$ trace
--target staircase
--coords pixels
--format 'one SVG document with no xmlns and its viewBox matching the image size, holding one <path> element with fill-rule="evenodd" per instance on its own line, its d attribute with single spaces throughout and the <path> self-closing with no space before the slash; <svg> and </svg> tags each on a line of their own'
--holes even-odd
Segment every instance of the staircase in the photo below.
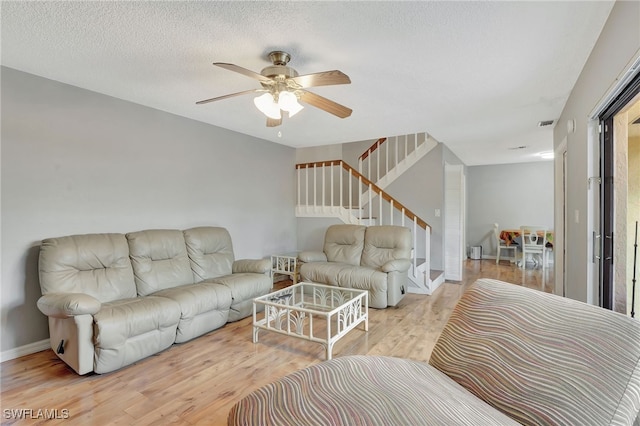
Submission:
<svg viewBox="0 0 640 426">
<path fill-rule="evenodd" d="M 366 176 L 378 186 L 384 189 L 396 179 L 415 164 L 430 151 L 438 145 L 438 142 L 426 133 L 419 133 L 415 134 L 378 139 L 375 143 L 360 156 L 358 162 L 358 170 L 362 175 Z"/>
<path fill-rule="evenodd" d="M 296 164 L 297 185 L 297 194 L 296 217 L 336 217 L 345 223 L 371 225 L 399 225 L 411 228 L 413 237 L 412 266 L 409 271 L 409 293 L 430 294 L 445 280 L 442 272 L 433 274 L 430 268 L 430 249 L 431 227 L 424 221 L 360 172 L 342 160 Z M 427 150 L 426 137 L 424 142 L 414 144 L 414 149 L 404 149 L 404 158 L 398 162 L 399 155 L 395 155 L 392 168 L 385 165 L 384 175 L 388 176 L 386 184 L 390 183 L 392 174 L 398 173 L 399 167 L 405 167 L 411 160 L 405 161 L 408 154 L 416 156 L 426 154 L 418 152 Z M 368 150 L 370 156 L 378 148 Z"/>
</svg>

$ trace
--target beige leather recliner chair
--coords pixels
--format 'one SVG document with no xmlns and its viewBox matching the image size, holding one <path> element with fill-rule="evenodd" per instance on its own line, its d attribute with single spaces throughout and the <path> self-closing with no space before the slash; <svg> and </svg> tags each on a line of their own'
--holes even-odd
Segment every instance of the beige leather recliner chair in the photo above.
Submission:
<svg viewBox="0 0 640 426">
<path fill-rule="evenodd" d="M 341 224 L 331 226 L 326 230 L 323 252 L 304 251 L 297 256 L 303 262 L 300 268 L 301 281 L 314 282 L 348 288 L 365 289 L 369 291 L 369 306 L 376 308 L 384 308 L 397 305 L 407 292 L 408 270 L 411 265 L 412 238 L 410 229 L 402 226 L 369 226 Z"/>
</svg>

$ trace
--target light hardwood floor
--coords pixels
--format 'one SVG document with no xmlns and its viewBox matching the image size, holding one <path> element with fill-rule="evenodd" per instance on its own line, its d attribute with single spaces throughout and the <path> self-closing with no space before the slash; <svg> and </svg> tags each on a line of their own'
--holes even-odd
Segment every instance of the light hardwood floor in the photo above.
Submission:
<svg viewBox="0 0 640 426">
<path fill-rule="evenodd" d="M 296 370 L 321 362 L 325 356 L 323 347 L 318 344 L 262 331 L 259 343 L 252 344 L 251 318 L 246 318 L 186 343 L 173 346 L 161 353 L 110 374 L 78 376 L 49 350 L 1 363 L 1 392 L 2 424 L 38 424 L 46 421 L 30 419 L 16 422 L 7 410 L 30 409 L 35 417 L 39 410 L 57 410 L 58 417 L 69 418 L 46 422 L 83 425 L 129 424 L 142 425 L 152 424 L 225 425 L 228 411 L 235 402 L 254 389 Z M 445 283 L 431 296 L 409 294 L 395 307 L 382 310 L 370 309 L 369 333 L 365 332 L 362 326 L 352 331 L 334 346 L 333 358 L 353 354 L 387 355 L 427 361 L 437 338 L 457 301 L 468 285 L 480 277 L 494 278 L 550 292 L 553 287 L 553 269 L 549 267 L 544 274 L 540 269 L 523 271 L 505 261 L 498 265 L 492 260 L 466 260 L 462 283 Z"/>
</svg>

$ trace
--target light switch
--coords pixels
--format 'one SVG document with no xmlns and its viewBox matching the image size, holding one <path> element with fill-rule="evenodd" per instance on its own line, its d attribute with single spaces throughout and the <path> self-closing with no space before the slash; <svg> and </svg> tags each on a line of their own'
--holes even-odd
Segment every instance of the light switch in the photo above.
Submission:
<svg viewBox="0 0 640 426">
<path fill-rule="evenodd" d="M 574 212 L 574 219 L 576 224 L 580 223 L 579 222 L 579 210 L 576 209 Z"/>
<path fill-rule="evenodd" d="M 440 209 L 435 209 L 435 217 L 440 217 L 441 213 Z"/>
</svg>

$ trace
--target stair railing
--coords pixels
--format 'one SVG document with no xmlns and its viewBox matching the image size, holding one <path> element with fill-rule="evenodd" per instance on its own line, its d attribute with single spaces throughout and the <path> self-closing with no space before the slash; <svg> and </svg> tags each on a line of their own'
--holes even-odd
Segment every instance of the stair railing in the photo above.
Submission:
<svg viewBox="0 0 640 426">
<path fill-rule="evenodd" d="M 424 256 L 426 273 L 425 280 L 429 280 L 430 250 L 430 241 L 431 229 L 430 225 L 393 197 L 342 160 L 334 160 L 296 164 L 297 182 L 297 197 L 296 216 L 327 216 L 340 217 L 344 223 L 362 224 L 377 215 L 376 220 L 379 225 L 399 225 L 412 228 L 413 244 L 412 275 L 418 277 L 418 259 Z M 418 243 L 418 234 L 424 234 L 423 245 Z M 428 285 L 428 281 L 424 281 L 423 285 Z"/>
<path fill-rule="evenodd" d="M 411 154 L 417 151 L 420 146 L 425 143 L 428 137 L 427 133 L 417 133 L 408 135 L 380 138 L 359 157 L 358 162 L 358 170 L 362 175 L 366 176 L 374 182 L 378 182 Z"/>
</svg>

